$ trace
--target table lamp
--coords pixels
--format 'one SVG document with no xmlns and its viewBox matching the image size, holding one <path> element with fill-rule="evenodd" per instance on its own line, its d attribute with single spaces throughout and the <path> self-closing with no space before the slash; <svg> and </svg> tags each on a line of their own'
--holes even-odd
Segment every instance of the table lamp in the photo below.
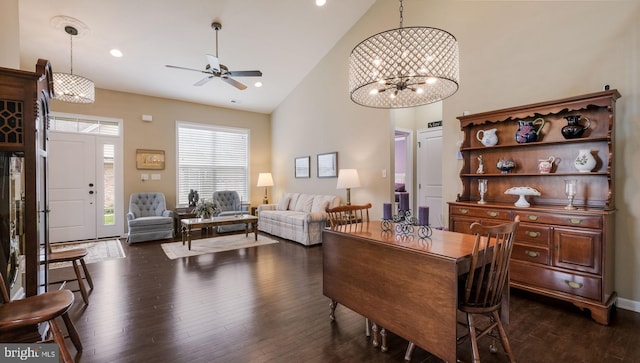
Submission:
<svg viewBox="0 0 640 363">
<path fill-rule="evenodd" d="M 259 173 L 258 181 L 257 183 L 257 187 L 263 187 L 265 188 L 265 192 L 263 200 L 263 204 L 267 204 L 269 203 L 267 193 L 267 187 L 273 186 L 274 185 L 273 180 L 271 173 Z"/>
<path fill-rule="evenodd" d="M 357 170 L 355 169 L 340 169 L 339 171 L 337 183 L 337 189 L 347 189 L 347 205 L 351 205 L 350 200 L 350 189 L 360 187 L 360 182 Z"/>
</svg>

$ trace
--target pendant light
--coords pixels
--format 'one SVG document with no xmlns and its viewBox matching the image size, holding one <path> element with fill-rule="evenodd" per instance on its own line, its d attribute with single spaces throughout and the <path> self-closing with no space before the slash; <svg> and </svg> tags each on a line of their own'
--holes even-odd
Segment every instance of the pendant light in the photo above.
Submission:
<svg viewBox="0 0 640 363">
<path fill-rule="evenodd" d="M 459 53 L 457 39 L 447 31 L 430 27 L 403 27 L 403 1 L 399 0 L 400 27 L 376 34 L 359 43 L 351 52 L 349 60 L 349 90 L 352 101 L 366 107 L 390 109 L 420 106 L 442 100 L 454 94 L 459 88 Z"/>
<path fill-rule="evenodd" d="M 70 73 L 53 73 L 55 99 L 66 102 L 77 103 L 93 103 L 95 100 L 95 89 L 94 82 L 84 77 L 73 74 L 73 37 L 78 35 L 78 31 L 77 28 L 71 25 L 64 26 L 64 31 L 70 35 Z"/>
</svg>

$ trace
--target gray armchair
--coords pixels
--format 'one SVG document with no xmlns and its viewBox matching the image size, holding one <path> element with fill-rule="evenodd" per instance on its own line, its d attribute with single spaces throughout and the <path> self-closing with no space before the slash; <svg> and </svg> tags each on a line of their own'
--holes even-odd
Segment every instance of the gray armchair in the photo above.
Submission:
<svg viewBox="0 0 640 363">
<path fill-rule="evenodd" d="M 216 216 L 225 216 L 245 214 L 249 214 L 248 206 L 243 206 L 237 191 L 217 191 L 213 193 L 213 202 L 216 206 L 218 210 Z M 243 224 L 234 225 L 217 226 L 217 232 L 224 232 L 244 230 L 246 226 Z"/>
<path fill-rule="evenodd" d="M 159 192 L 152 192 L 148 193 L 132 193 L 130 197 L 129 208 L 129 213 L 127 214 L 128 232 L 128 243 L 132 243 L 153 240 L 172 238 L 175 236 L 174 221 L 174 212 L 166 209 L 166 203 L 164 194 Z"/>
</svg>

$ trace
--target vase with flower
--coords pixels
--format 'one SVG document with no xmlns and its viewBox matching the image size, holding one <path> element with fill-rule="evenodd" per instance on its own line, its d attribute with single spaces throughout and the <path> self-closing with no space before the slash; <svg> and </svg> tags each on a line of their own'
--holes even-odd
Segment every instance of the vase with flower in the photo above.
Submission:
<svg viewBox="0 0 640 363">
<path fill-rule="evenodd" d="M 199 218 L 203 218 L 207 219 L 212 217 L 213 216 L 217 213 L 218 209 L 214 203 L 203 199 L 196 206 L 193 210 L 193 213 Z"/>
</svg>

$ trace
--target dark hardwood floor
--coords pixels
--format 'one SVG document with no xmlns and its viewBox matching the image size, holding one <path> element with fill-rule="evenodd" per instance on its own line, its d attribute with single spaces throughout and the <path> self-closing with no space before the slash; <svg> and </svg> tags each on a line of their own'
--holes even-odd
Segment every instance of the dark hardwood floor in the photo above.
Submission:
<svg viewBox="0 0 640 363">
<path fill-rule="evenodd" d="M 322 293 L 322 246 L 307 247 L 281 239 L 277 244 L 173 260 L 167 259 L 158 242 L 123 244 L 127 257 L 88 265 L 96 287 L 90 294 L 90 304 L 85 306 L 78 291 L 71 314 L 82 338 L 85 351 L 75 356 L 78 362 L 402 362 L 407 342 L 393 333 L 389 333 L 389 352 L 382 353 L 368 342 L 364 334 L 364 318 L 341 305 L 336 309 L 336 322 L 329 321 L 329 301 Z M 513 290 L 511 305 L 511 323 L 507 329 L 518 362 L 640 362 L 640 314 L 620 309 L 615 311 L 610 326 L 601 326 L 572 305 Z M 501 347 L 496 355 L 488 352 L 488 341 L 485 337 L 481 342 L 482 362 L 508 362 Z M 413 356 L 412 362 L 441 362 L 418 347 Z M 458 356 L 464 361 L 470 362 L 470 347 L 468 341 L 458 346 Z M 71 268 L 53 269 L 52 278 L 73 274 Z M 72 353 L 77 354 L 71 343 L 67 341 Z"/>
</svg>

